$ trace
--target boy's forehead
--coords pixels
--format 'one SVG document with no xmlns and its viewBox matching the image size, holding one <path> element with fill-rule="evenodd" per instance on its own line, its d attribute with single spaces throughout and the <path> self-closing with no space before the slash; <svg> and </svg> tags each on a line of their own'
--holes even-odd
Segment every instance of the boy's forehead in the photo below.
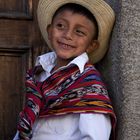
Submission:
<svg viewBox="0 0 140 140">
<path fill-rule="evenodd" d="M 54 14 L 53 18 L 57 17 L 58 16 L 62 15 L 68 12 L 73 13 L 71 14 L 76 14 L 81 15 L 81 14 L 73 11 L 69 9 L 64 9 L 60 11 L 58 11 L 58 12 Z"/>
<path fill-rule="evenodd" d="M 74 18 L 76 22 L 78 18 L 79 19 L 78 22 L 82 21 L 86 21 L 91 22 L 86 16 L 80 13 L 76 13 L 70 10 L 66 9 L 67 10 L 64 10 L 59 13 L 54 17 L 53 21 L 60 20 L 58 19 L 62 19 L 66 20 L 64 19 L 68 20 L 73 19 L 74 21 Z"/>
<path fill-rule="evenodd" d="M 53 16 L 52 21 L 52 22 L 57 19 L 59 18 L 63 18 L 61 19 L 66 18 L 68 18 L 66 16 L 70 15 L 68 16 L 73 17 L 82 18 L 82 20 L 84 16 L 84 19 L 88 20 L 90 20 L 87 16 L 82 13 L 78 12 L 74 12 L 73 10 L 67 9 L 63 9 L 63 10 L 55 14 L 55 16 Z"/>
<path fill-rule="evenodd" d="M 85 17 L 86 17 L 86 16 L 80 13 L 72 11 L 73 10 L 67 9 L 65 9 L 61 11 L 56 14 L 54 18 L 62 15 L 70 13 L 72 17 L 72 15 L 74 15 L 81 16 L 81 15 Z"/>
<path fill-rule="evenodd" d="M 67 3 L 63 5 L 62 5 L 56 9 L 53 15 L 52 19 L 57 15 L 65 11 L 71 11 L 73 13 L 80 14 L 78 15 L 83 15 L 90 19 L 91 19 L 95 18 L 92 12 L 84 6 L 79 4 L 73 3 Z"/>
<path fill-rule="evenodd" d="M 65 9 L 61 11 L 56 14 L 52 19 L 52 21 L 54 21 L 58 19 L 66 19 L 68 15 L 69 17 L 70 15 L 70 18 L 74 17 L 76 15 L 77 16 L 81 16 L 81 14 L 77 13 L 75 13 L 72 11 L 68 9 Z"/>
</svg>

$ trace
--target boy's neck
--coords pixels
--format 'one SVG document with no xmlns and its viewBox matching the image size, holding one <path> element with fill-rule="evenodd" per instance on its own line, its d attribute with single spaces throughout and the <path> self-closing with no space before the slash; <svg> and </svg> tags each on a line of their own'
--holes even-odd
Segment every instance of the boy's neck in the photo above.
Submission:
<svg viewBox="0 0 140 140">
<path fill-rule="evenodd" d="M 63 59 L 57 58 L 56 60 L 56 64 L 53 70 L 54 71 L 61 67 L 68 65 L 72 60 L 73 59 Z"/>
</svg>

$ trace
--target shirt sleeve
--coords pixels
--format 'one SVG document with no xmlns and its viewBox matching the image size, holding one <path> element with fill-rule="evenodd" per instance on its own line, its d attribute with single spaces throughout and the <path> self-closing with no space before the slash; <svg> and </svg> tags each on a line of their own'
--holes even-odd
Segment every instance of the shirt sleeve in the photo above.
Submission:
<svg viewBox="0 0 140 140">
<path fill-rule="evenodd" d="M 14 136 L 13 140 L 20 140 L 19 137 L 19 131 L 17 131 L 15 136 Z"/>
<path fill-rule="evenodd" d="M 79 127 L 79 128 L 81 132 L 81 139 L 79 140 L 109 140 L 109 139 L 111 132 L 111 121 L 109 115 L 99 114 L 95 114 L 89 113 L 91 114 L 80 114 Z"/>
</svg>

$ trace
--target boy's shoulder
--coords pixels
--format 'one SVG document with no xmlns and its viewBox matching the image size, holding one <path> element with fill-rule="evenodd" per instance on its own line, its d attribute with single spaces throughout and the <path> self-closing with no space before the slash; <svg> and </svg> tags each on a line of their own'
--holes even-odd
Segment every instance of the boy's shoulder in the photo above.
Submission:
<svg viewBox="0 0 140 140">
<path fill-rule="evenodd" d="M 94 64 L 87 63 L 85 66 L 85 68 L 83 74 L 85 75 L 85 79 L 90 80 L 88 79 L 93 80 L 94 79 L 95 81 L 95 79 L 99 81 L 103 81 L 101 73 L 97 70 Z"/>
<path fill-rule="evenodd" d="M 96 69 L 95 65 L 90 63 L 86 63 L 85 66 L 85 72 L 86 70 L 90 71 L 100 74 L 100 72 Z"/>
<path fill-rule="evenodd" d="M 40 75 L 44 70 L 41 65 L 37 65 L 39 66 L 34 66 L 34 67 L 27 70 L 26 73 L 25 80 L 28 81 L 34 81 L 35 82 L 36 81 L 37 83 L 36 78 L 36 77 Z"/>
</svg>

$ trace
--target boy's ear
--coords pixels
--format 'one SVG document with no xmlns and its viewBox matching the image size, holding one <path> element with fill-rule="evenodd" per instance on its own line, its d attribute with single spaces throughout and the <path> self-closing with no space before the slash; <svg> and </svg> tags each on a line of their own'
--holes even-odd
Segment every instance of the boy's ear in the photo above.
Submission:
<svg viewBox="0 0 140 140">
<path fill-rule="evenodd" d="M 48 38 L 50 41 L 51 35 L 51 25 L 49 24 L 46 28 L 46 30 L 48 34 Z"/>
<path fill-rule="evenodd" d="M 98 40 L 93 40 L 90 45 L 87 49 L 86 52 L 89 53 L 93 52 L 94 51 L 99 48 L 99 44 Z"/>
</svg>

